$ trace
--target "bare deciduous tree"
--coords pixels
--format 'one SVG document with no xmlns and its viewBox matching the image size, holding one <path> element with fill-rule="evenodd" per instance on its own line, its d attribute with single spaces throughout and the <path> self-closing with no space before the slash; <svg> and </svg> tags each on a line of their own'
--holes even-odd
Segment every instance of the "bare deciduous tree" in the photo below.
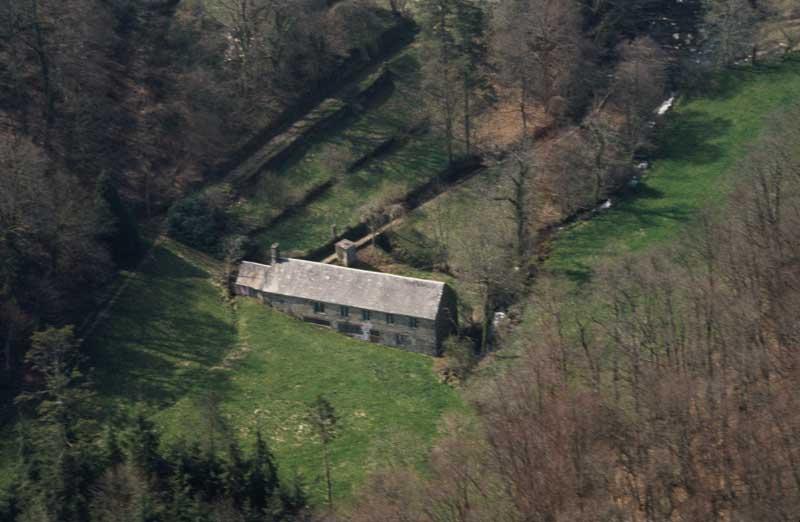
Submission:
<svg viewBox="0 0 800 522">
<path fill-rule="evenodd" d="M 517 91 L 519 112 L 524 133 L 528 133 L 530 107 L 533 102 L 547 108 L 555 96 L 569 96 L 570 84 L 576 80 L 575 74 L 581 57 L 581 19 L 578 3 L 570 0 L 510 0 L 496 5 L 494 16 L 493 39 L 493 54 L 499 68 L 499 77 L 503 82 Z"/>
<path fill-rule="evenodd" d="M 705 28 L 708 38 L 708 44 L 715 67 L 726 67 L 745 57 L 750 53 L 755 57 L 756 53 L 755 44 L 758 16 L 750 0 L 706 0 Z"/>
</svg>

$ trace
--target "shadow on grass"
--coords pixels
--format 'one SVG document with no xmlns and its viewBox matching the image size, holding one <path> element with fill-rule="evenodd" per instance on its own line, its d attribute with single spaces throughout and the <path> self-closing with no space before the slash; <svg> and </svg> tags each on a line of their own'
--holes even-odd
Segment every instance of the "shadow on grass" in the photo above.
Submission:
<svg viewBox="0 0 800 522">
<path fill-rule="evenodd" d="M 89 351 L 95 371 L 93 376 L 98 392 L 109 409 L 114 402 L 140 401 L 152 407 L 165 408 L 187 396 L 192 396 L 211 390 L 222 393 L 229 387 L 225 372 L 214 370 L 236 344 L 236 335 L 232 322 L 225 320 L 227 311 L 216 290 L 207 280 L 208 275 L 165 249 L 157 249 L 155 258 L 125 292 L 113 310 L 112 318 L 89 343 Z"/>
<path fill-rule="evenodd" d="M 264 231 L 255 239 L 258 243 L 279 241 L 285 249 L 303 251 L 318 245 L 330 238 L 330 226 L 335 223 L 341 228 L 354 225 L 360 220 L 359 209 L 371 200 L 379 201 L 384 197 L 396 197 L 435 177 L 446 167 L 447 161 L 434 139 L 427 135 L 404 143 L 390 154 L 376 159 L 360 170 L 347 174 L 341 183 L 336 184 L 320 198 L 310 205 L 299 209 L 288 219 Z"/>
<path fill-rule="evenodd" d="M 800 64 L 800 57 L 794 54 L 790 54 L 774 61 L 766 62 L 761 62 L 754 66 L 746 65 L 733 66 L 722 74 L 714 76 L 712 80 L 704 84 L 695 97 L 717 100 L 724 100 L 736 96 L 747 86 L 755 81 L 763 81 L 765 76 L 776 75 L 781 75 L 785 73 L 787 64 Z"/>
<path fill-rule="evenodd" d="M 636 203 L 644 198 L 661 199 L 666 197 L 661 191 L 642 185 L 639 189 L 629 195 L 610 213 L 595 218 L 590 227 L 573 230 L 567 242 L 569 246 L 568 252 L 559 256 L 567 266 L 555 267 L 556 271 L 562 274 L 575 283 L 580 284 L 588 283 L 591 279 L 593 270 L 588 261 L 594 255 L 608 251 L 612 247 L 608 240 L 613 240 L 613 245 L 626 244 L 630 247 L 637 242 L 630 238 L 647 230 L 651 234 L 662 229 L 666 226 L 676 226 L 686 224 L 693 219 L 695 213 L 679 204 L 656 208 L 644 208 Z"/>
<path fill-rule="evenodd" d="M 730 120 L 694 110 L 683 110 L 679 114 L 668 119 L 667 123 L 659 133 L 658 140 L 661 144 L 654 159 L 666 159 L 683 161 L 690 164 L 701 165 L 713 163 L 719 161 L 726 152 L 713 141 L 727 134 L 733 128 L 733 124 Z"/>
</svg>

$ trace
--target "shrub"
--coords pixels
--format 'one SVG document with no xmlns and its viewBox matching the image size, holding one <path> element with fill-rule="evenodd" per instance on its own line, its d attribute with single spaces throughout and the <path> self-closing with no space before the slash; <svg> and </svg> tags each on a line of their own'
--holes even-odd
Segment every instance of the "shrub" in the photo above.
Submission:
<svg viewBox="0 0 800 522">
<path fill-rule="evenodd" d="M 467 338 L 455 336 L 449 336 L 443 344 L 444 364 L 440 372 L 444 381 L 449 384 L 457 384 L 467 378 L 477 362 L 474 343 Z"/>
<path fill-rule="evenodd" d="M 216 253 L 219 249 L 219 241 L 224 230 L 225 217 L 213 207 L 209 203 L 203 196 L 192 196 L 175 202 L 170 209 L 168 215 L 168 232 L 169 236 L 195 248 L 211 253 Z"/>
</svg>

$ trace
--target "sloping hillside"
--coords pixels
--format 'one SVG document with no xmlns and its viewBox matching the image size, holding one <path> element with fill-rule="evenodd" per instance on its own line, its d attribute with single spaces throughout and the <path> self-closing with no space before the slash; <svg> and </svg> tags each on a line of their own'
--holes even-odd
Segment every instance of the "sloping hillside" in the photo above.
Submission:
<svg viewBox="0 0 800 522">
<path fill-rule="evenodd" d="M 684 99 L 679 102 L 659 133 L 659 150 L 652 166 L 641 181 L 608 210 L 575 224 L 558 234 L 552 245 L 545 269 L 578 281 L 586 280 L 598 263 L 626 252 L 640 250 L 675 237 L 676 233 L 688 225 L 698 210 L 712 202 L 725 200 L 728 176 L 758 136 L 768 115 L 800 99 L 800 60 L 792 56 L 782 63 L 735 70 L 724 74 L 715 93 L 695 99 Z"/>
<path fill-rule="evenodd" d="M 116 303 L 110 319 L 88 340 L 95 367 L 94 377 L 107 418 L 116 418 L 143 407 L 164 432 L 166 441 L 234 437 L 251 441 L 259 429 L 267 438 L 287 479 L 301 473 L 315 500 L 324 497 L 320 448 L 307 420 L 309 406 L 321 393 L 333 404 L 340 419 L 340 433 L 332 447 L 334 490 L 337 498 L 347 498 L 362 480 L 367 470 L 396 458 L 419 466 L 423 461 L 443 413 L 463 409 L 453 389 L 438 382 L 431 358 L 359 341 L 292 319 L 245 298 L 228 304 L 215 280 L 218 266 L 208 257 L 169 241 L 160 247 Z"/>
</svg>

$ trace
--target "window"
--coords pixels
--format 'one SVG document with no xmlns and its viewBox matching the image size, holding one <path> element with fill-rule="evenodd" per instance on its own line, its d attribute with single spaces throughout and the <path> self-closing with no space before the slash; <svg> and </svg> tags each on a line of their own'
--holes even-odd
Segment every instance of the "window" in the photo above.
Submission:
<svg viewBox="0 0 800 522">
<path fill-rule="evenodd" d="M 313 308 L 315 313 L 325 314 L 325 304 L 320 302 L 313 302 Z"/>
<path fill-rule="evenodd" d="M 362 310 L 361 312 L 362 316 L 362 320 L 367 321 L 369 321 L 371 318 L 371 312 L 368 310 Z"/>
<path fill-rule="evenodd" d="M 393 314 L 387 313 L 386 316 L 386 322 L 389 324 L 394 324 L 395 320 L 395 318 Z"/>
<path fill-rule="evenodd" d="M 396 334 L 395 337 L 395 341 L 396 345 L 401 346 L 403 346 L 409 344 L 409 340 L 408 336 L 401 334 Z"/>
<path fill-rule="evenodd" d="M 343 317 L 348 317 L 349 315 L 349 307 L 345 306 L 340 306 L 339 309 L 339 315 Z"/>
<path fill-rule="evenodd" d="M 371 330 L 370 329 L 369 334 L 370 341 L 375 342 L 380 342 L 381 338 L 381 332 L 377 330 Z"/>
<path fill-rule="evenodd" d="M 417 318 L 413 317 L 409 317 L 409 324 L 410 328 L 417 328 L 418 326 L 418 322 Z"/>
<path fill-rule="evenodd" d="M 303 320 L 307 322 L 322 326 L 328 327 L 332 326 L 330 322 L 325 320 L 313 317 L 311 317 L 305 316 L 307 317 L 303 317 Z"/>
<path fill-rule="evenodd" d="M 339 322 L 337 326 L 338 331 L 347 334 L 353 334 L 362 335 L 363 333 L 361 326 L 359 325 L 349 323 Z"/>
</svg>

